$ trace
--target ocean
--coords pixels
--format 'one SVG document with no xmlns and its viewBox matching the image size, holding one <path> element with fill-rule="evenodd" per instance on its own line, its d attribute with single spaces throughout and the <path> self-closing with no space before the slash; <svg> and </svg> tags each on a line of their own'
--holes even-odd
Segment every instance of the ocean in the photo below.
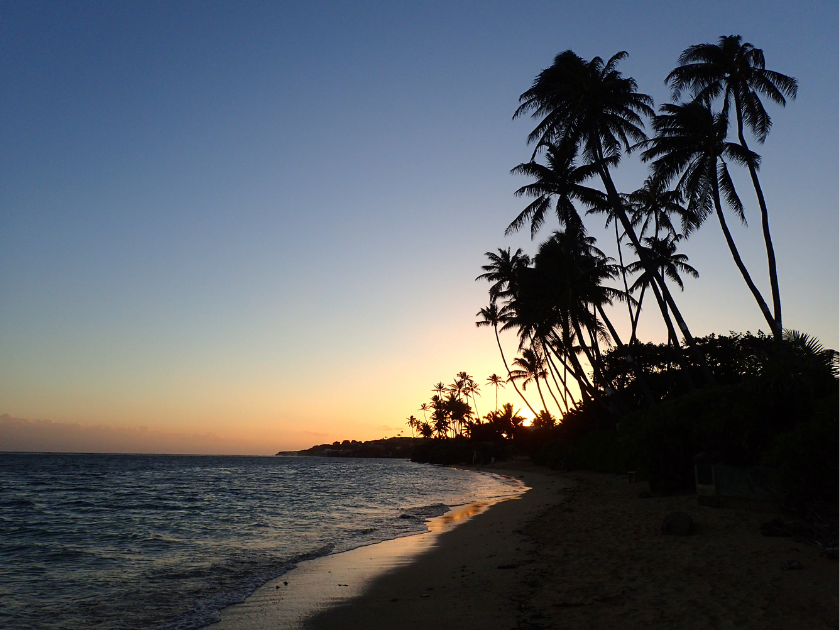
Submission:
<svg viewBox="0 0 840 630">
<path fill-rule="evenodd" d="M 451 507 L 518 493 L 518 483 L 500 476 L 388 459 L 340 459 L 297 457 L 261 457 L 0 453 L 0 627 L 9 630 L 193 630 L 218 620 L 221 608 L 242 601 L 261 584 L 285 573 L 301 561 L 427 530 L 425 520 L 444 513 Z"/>
</svg>

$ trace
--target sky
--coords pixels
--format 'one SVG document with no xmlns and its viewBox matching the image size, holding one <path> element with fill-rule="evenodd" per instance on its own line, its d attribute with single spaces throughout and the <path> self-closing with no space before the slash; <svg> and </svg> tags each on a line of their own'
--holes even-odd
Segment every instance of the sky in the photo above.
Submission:
<svg viewBox="0 0 840 630">
<path fill-rule="evenodd" d="M 530 119 L 511 120 L 521 94 L 560 51 L 570 49 L 585 58 L 629 52 L 618 68 L 660 105 L 670 99 L 665 77 L 684 48 L 735 33 L 764 51 L 768 67 L 799 79 L 799 96 L 785 108 L 767 105 L 774 126 L 763 147 L 760 177 L 768 203 L 786 326 L 815 335 L 829 348 L 838 346 L 838 6 L 825 1 L 593 2 L 52 2 L 0 0 L 0 440 L 0 450 L 22 450 L 267 454 L 340 439 L 372 439 L 409 433 L 404 420 L 431 396 L 432 385 L 465 370 L 483 384 L 491 373 L 505 374 L 491 330 L 474 326 L 476 312 L 487 303 L 487 284 L 476 282 L 486 252 L 509 246 L 530 252 L 558 226 L 550 221 L 533 243 L 526 232 L 505 238 L 504 229 L 528 202 L 512 194 L 528 181 L 509 172 L 529 157 Z M 681 246 L 701 275 L 675 297 L 695 336 L 767 328 L 732 261 L 719 228 L 710 222 Z M 769 290 L 758 209 L 744 173 L 735 180 L 745 204 L 749 228 L 730 222 L 740 252 L 769 302 Z M 647 172 L 636 156 L 628 156 L 613 174 L 620 191 L 639 188 Z M 664 341 L 664 328 L 651 310 L 641 323 L 643 340 Z M 607 255 L 617 255 L 600 218 L 587 223 Z M 484 385 L 477 409 L 483 414 L 496 406 L 492 388 Z M 517 349 L 513 336 L 503 339 L 508 357 Z M 503 389 L 501 403 L 516 396 Z"/>
</svg>

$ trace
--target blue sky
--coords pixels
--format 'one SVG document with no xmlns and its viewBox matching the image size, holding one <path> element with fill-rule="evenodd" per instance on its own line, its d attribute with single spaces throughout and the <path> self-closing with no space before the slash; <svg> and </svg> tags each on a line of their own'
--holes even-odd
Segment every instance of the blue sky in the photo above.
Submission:
<svg viewBox="0 0 840 630">
<path fill-rule="evenodd" d="M 669 98 L 663 80 L 684 47 L 736 32 L 765 51 L 768 67 L 799 78 L 800 95 L 784 109 L 768 106 L 775 125 L 764 147 L 761 172 L 779 264 L 786 326 L 816 334 L 830 348 L 838 345 L 838 8 L 830 3 L 742 2 L 530 3 L 0 2 L 0 412 L 24 419 L 162 433 L 214 435 L 219 452 L 269 452 L 328 440 L 392 436 L 429 395 L 432 384 L 465 369 L 482 383 L 491 372 L 503 373 L 491 332 L 474 328 L 474 315 L 486 302 L 486 287 L 474 281 L 486 251 L 509 246 L 535 250 L 527 234 L 504 238 L 503 230 L 525 204 L 511 193 L 526 182 L 508 172 L 528 157 L 529 120 L 510 120 L 520 95 L 557 53 L 568 48 L 587 58 L 629 51 L 620 68 L 660 105 Z M 677 298 L 695 335 L 762 328 L 763 320 L 729 256 L 719 230 L 711 222 L 683 246 L 702 276 Z M 760 288 L 769 296 L 757 210 L 744 175 L 738 181 L 751 227 L 732 226 L 740 249 Z M 623 191 L 638 188 L 646 172 L 632 156 L 614 174 Z M 643 317 L 644 338 L 659 341 L 664 333 L 653 313 Z M 594 219 L 589 228 L 610 255 L 609 236 Z M 479 404 L 492 405 L 488 388 Z"/>
</svg>

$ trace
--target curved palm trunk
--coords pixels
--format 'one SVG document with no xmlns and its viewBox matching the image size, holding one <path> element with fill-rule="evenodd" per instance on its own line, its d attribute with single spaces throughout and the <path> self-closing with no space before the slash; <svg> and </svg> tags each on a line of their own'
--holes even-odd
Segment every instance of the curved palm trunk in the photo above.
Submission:
<svg viewBox="0 0 840 630">
<path fill-rule="evenodd" d="M 547 412 L 547 407 L 539 382 L 540 378 L 538 374 L 534 374 L 533 377 L 536 384 L 539 396 L 543 406 L 543 410 Z"/>
<path fill-rule="evenodd" d="M 524 396 L 519 390 L 515 382 L 510 378 L 511 374 L 500 342 L 497 325 L 494 323 L 493 325 L 498 347 L 505 367 L 508 375 L 508 379 L 514 387 L 515 390 L 529 409 L 534 415 L 536 418 L 537 414 L 533 409 L 530 404 Z"/>
<path fill-rule="evenodd" d="M 622 342 L 616 330 L 600 305 L 596 305 L 599 313 L 619 349 L 624 353 L 627 361 L 631 366 L 642 390 L 643 396 L 646 402 L 651 406 L 655 405 L 655 401 L 648 385 L 646 377 L 630 351 Z"/>
<path fill-rule="evenodd" d="M 779 286 L 777 275 L 775 255 L 769 228 L 769 216 L 765 200 L 754 164 L 748 161 L 747 165 L 756 194 L 760 209 L 762 220 L 762 228 L 768 260 L 768 269 L 774 309 L 774 320 L 776 325 L 772 332 L 777 339 L 781 339 L 782 323 L 782 311 Z M 743 122 L 740 99 L 736 90 L 734 95 L 738 134 L 739 141 L 744 150 L 749 151 L 743 132 Z"/>
<path fill-rule="evenodd" d="M 655 283 L 650 285 L 658 304 L 665 313 L 665 321 L 668 332 L 669 342 L 667 346 L 669 359 L 669 365 L 675 361 L 680 367 L 680 373 L 689 392 L 695 390 L 695 385 L 691 375 L 683 353 L 681 352 L 679 340 L 675 330 L 666 305 L 657 285 Z"/>
<path fill-rule="evenodd" d="M 562 407 L 552 391 L 552 396 L 557 404 L 561 414 L 562 415 L 568 412 L 568 401 L 566 395 L 567 389 L 565 393 L 559 383 L 555 373 L 558 373 L 556 366 L 550 356 L 550 352 L 546 352 L 546 360 L 548 368 L 548 373 L 550 374 L 553 381 L 563 402 L 563 406 Z M 563 383 L 563 384 L 565 388 L 565 383 Z"/>
<path fill-rule="evenodd" d="M 625 212 L 616 188 L 603 161 L 599 143 L 599 172 L 607 193 L 608 199 L 616 215 L 621 220 L 622 225 L 647 272 L 651 274 L 661 289 L 666 304 L 673 314 L 690 350 L 695 356 L 703 372 L 706 383 L 711 386 L 715 385 L 715 380 L 703 355 L 699 351 L 688 327 L 666 285 L 655 265 L 649 258 L 640 243 Z M 662 309 L 663 318 L 667 317 L 667 309 Z"/>
<path fill-rule="evenodd" d="M 631 315 L 631 325 L 632 323 L 631 338 L 629 344 L 632 346 L 637 339 L 636 335 L 638 323 L 642 306 L 642 304 L 647 285 L 643 283 L 637 308 L 635 318 Z"/>
<path fill-rule="evenodd" d="M 613 217 L 617 247 L 625 292 L 627 296 L 630 296 L 630 292 L 627 280 L 627 274 L 626 269 L 623 263 L 623 257 L 621 245 L 618 228 L 618 221 Z M 635 336 L 635 328 L 632 307 L 628 298 L 627 304 L 630 320 L 633 327 L 633 333 L 631 337 L 631 345 L 633 339 Z"/>
<path fill-rule="evenodd" d="M 732 256 L 744 280 L 754 297 L 774 336 L 781 337 L 781 332 L 768 307 L 763 297 L 753 282 L 748 271 L 743 263 L 727 225 L 722 210 L 720 199 L 717 177 L 713 175 L 713 189 L 715 209 L 728 246 Z"/>
<path fill-rule="evenodd" d="M 573 324 L 577 335 L 580 340 L 582 349 L 593 369 L 593 377 L 595 373 L 608 391 L 609 399 L 613 400 L 616 407 L 620 415 L 626 414 L 628 410 L 616 388 L 609 382 L 604 373 L 601 361 L 592 356 L 592 352 L 586 346 L 580 327 L 580 323 L 575 320 Z M 594 347 L 594 351 L 598 354 L 597 340 L 595 340 Z"/>
<path fill-rule="evenodd" d="M 626 408 L 620 398 L 616 396 L 617 392 L 610 386 L 608 388 L 608 401 L 614 401 L 607 405 L 600 397 L 597 388 L 593 385 L 591 386 L 593 398 L 601 404 L 611 413 L 619 418 L 626 414 Z M 573 326 L 578 339 L 580 340 L 581 348 L 593 369 L 593 379 L 597 375 L 606 387 L 607 385 L 606 379 L 596 363 L 593 362 L 592 357 L 586 345 L 578 322 L 573 320 Z M 585 375 L 583 369 L 578 360 L 573 347 L 572 351 L 569 355 L 573 363 L 581 373 Z"/>
<path fill-rule="evenodd" d="M 550 345 L 547 340 L 543 339 L 543 346 L 547 348 L 546 357 L 550 372 L 560 395 L 563 401 L 564 410 L 561 409 L 561 413 L 564 414 L 568 412 L 570 406 L 569 401 L 571 398 L 572 404 L 576 404 L 573 396 L 567 385 L 567 379 L 563 376 L 552 358 L 551 353 L 558 354 L 555 348 Z M 568 374 L 568 369 L 564 361 L 563 364 L 564 371 Z M 558 384 L 558 377 L 560 381 Z M 562 389 L 560 386 L 562 383 Z"/>
<path fill-rule="evenodd" d="M 550 359 L 547 352 L 544 358 L 547 368 L 546 372 L 543 376 L 548 392 L 558 408 L 558 412 L 562 414 L 563 410 L 552 389 L 548 380 L 548 374 L 551 372 Z M 544 340 L 540 339 L 539 346 L 545 351 L 545 345 Z M 532 348 L 534 344 L 534 340 L 532 338 Z M 547 406 L 544 410 L 548 411 Z M 556 386 L 556 379 L 555 384 Z M 559 385 L 558 390 L 559 392 Z"/>
<path fill-rule="evenodd" d="M 598 400 L 598 394 L 586 375 L 577 357 L 571 344 L 567 344 L 561 339 L 557 338 L 557 334 L 553 332 L 558 347 L 566 349 L 566 354 L 569 359 L 568 363 L 553 347 L 552 349 L 557 357 L 563 364 L 565 369 L 569 370 L 574 378 L 578 383 L 582 398 L 586 398 L 594 400 Z M 568 332 L 563 330 L 564 336 L 568 336 Z"/>
</svg>

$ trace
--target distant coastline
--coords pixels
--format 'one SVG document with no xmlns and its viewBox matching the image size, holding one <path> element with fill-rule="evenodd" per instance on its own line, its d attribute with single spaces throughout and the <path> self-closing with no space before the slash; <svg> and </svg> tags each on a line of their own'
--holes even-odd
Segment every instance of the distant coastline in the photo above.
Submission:
<svg viewBox="0 0 840 630">
<path fill-rule="evenodd" d="M 313 446 L 307 449 L 298 451 L 280 451 L 274 456 L 303 456 L 328 457 L 388 458 L 410 459 L 412 451 L 415 447 L 428 441 L 424 438 L 400 437 L 393 437 L 361 442 L 354 440 L 337 441 Z"/>
</svg>

